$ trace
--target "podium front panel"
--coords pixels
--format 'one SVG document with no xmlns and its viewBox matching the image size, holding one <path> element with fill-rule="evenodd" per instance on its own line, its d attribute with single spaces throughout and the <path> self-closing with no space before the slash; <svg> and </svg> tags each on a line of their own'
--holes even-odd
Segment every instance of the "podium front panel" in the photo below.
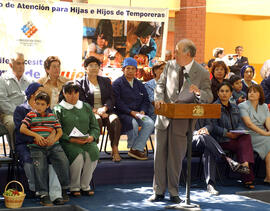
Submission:
<svg viewBox="0 0 270 211">
<path fill-rule="evenodd" d="M 174 119 L 194 119 L 215 118 L 220 118 L 221 112 L 221 105 L 219 104 L 161 104 L 161 105 L 160 109 L 155 109 L 155 113 L 158 115 L 166 116 L 166 117 Z"/>
</svg>

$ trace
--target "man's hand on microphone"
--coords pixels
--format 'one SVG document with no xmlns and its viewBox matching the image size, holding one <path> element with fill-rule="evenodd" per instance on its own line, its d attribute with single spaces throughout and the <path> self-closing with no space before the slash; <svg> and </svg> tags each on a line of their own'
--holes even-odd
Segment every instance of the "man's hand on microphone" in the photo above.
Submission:
<svg viewBox="0 0 270 211">
<path fill-rule="evenodd" d="M 165 102 L 161 100 L 162 101 L 155 101 L 154 104 L 156 109 L 160 109 L 160 105 L 163 104 L 165 104 Z"/>
<path fill-rule="evenodd" d="M 191 83 L 189 90 L 190 92 L 194 92 L 196 95 L 200 95 L 200 90 L 196 85 L 192 84 Z"/>
</svg>

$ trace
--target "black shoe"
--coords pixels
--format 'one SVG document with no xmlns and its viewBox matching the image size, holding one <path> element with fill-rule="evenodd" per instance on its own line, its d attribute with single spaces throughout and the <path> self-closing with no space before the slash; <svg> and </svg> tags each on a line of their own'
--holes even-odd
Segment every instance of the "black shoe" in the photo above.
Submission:
<svg viewBox="0 0 270 211">
<path fill-rule="evenodd" d="M 53 203 L 51 201 L 49 196 L 41 196 L 40 199 L 40 204 L 44 206 L 53 206 Z"/>
<path fill-rule="evenodd" d="M 58 205 L 64 205 L 64 201 L 63 198 L 58 198 L 54 200 L 53 203 L 53 204 Z"/>
<path fill-rule="evenodd" d="M 26 198 L 31 199 L 33 199 L 37 197 L 36 194 L 36 192 L 34 191 L 29 190 L 27 191 L 26 192 Z"/>
<path fill-rule="evenodd" d="M 182 202 L 182 201 L 179 196 L 170 196 L 170 201 L 174 203 L 177 203 L 178 204 Z"/>
<path fill-rule="evenodd" d="M 148 201 L 153 202 L 158 201 L 162 201 L 164 199 L 164 195 L 154 194 L 148 198 Z"/>
<path fill-rule="evenodd" d="M 64 202 L 68 202 L 70 199 L 67 193 L 67 189 L 62 189 L 62 197 Z"/>
<path fill-rule="evenodd" d="M 82 191 L 82 195 L 85 196 L 93 196 L 95 194 L 94 190 L 88 190 L 86 191 Z"/>
</svg>

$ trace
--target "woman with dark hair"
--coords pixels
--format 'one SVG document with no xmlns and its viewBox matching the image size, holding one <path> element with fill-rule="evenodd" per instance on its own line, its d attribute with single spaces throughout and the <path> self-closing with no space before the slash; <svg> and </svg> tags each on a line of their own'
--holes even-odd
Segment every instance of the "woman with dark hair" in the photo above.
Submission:
<svg viewBox="0 0 270 211">
<path fill-rule="evenodd" d="M 151 103 L 148 112 L 149 116 L 149 118 L 150 116 L 155 123 L 156 118 L 156 114 L 154 112 L 154 107 L 152 103 L 154 102 L 154 90 L 156 86 L 156 83 L 159 79 L 161 74 L 162 74 L 164 67 L 165 69 L 166 62 L 162 61 L 160 62 L 159 62 L 152 67 L 152 70 L 154 77 L 153 79 L 145 83 L 145 87 L 149 97 L 150 103 Z"/>
<path fill-rule="evenodd" d="M 249 65 L 244 65 L 241 69 L 242 85 L 242 92 L 243 90 L 246 94 L 248 92 L 248 88 L 253 84 L 258 84 L 253 80 L 252 80 L 254 76 L 255 72 L 255 70 L 253 66 Z"/>
<path fill-rule="evenodd" d="M 212 75 L 211 84 L 211 89 L 214 97 L 213 102 L 217 100 L 218 98 L 217 90 L 219 85 L 223 82 L 226 81 L 226 82 L 229 80 L 225 79 L 225 78 L 229 71 L 228 67 L 226 65 L 223 61 L 215 61 L 212 66 L 211 71 Z"/>
<path fill-rule="evenodd" d="M 86 72 L 85 76 L 76 81 L 80 88 L 80 93 L 79 97 L 81 101 L 88 103 L 92 108 L 92 110 L 99 124 L 100 130 L 102 130 L 102 126 L 107 126 L 108 131 L 111 142 L 112 152 L 112 160 L 118 163 L 121 159 L 120 154 L 119 156 L 118 146 L 121 133 L 121 125 L 120 121 L 118 117 L 114 112 L 115 99 L 114 98 L 111 82 L 109 78 L 105 77 L 97 76 L 100 68 L 100 62 L 97 58 L 93 57 L 89 57 L 84 61 L 84 65 Z"/>
<path fill-rule="evenodd" d="M 97 146 L 97 142 L 100 134 L 98 123 L 93 113 L 90 105 L 79 100 L 79 86 L 73 82 L 67 82 L 63 87 L 62 91 L 64 99 L 59 104 L 54 107 L 54 113 L 57 115 L 58 119 L 62 126 L 63 134 L 60 139 L 60 143 L 68 158 L 70 163 L 70 190 L 72 196 L 81 196 L 81 189 L 83 195 L 90 196 L 94 194 L 89 185 L 99 157 L 99 150 Z"/>
<path fill-rule="evenodd" d="M 254 160 L 253 150 L 251 142 L 251 135 L 235 131 L 246 129 L 241 119 L 240 112 L 238 106 L 229 102 L 230 97 L 231 99 L 233 88 L 228 82 L 224 82 L 219 85 L 217 90 L 218 98 L 215 104 L 221 104 L 221 115 L 220 119 L 212 119 L 212 125 L 211 134 L 214 139 L 219 142 L 219 143 L 224 150 L 229 150 L 237 154 L 237 161 L 242 164 L 243 173 L 246 172 L 250 172 L 247 174 L 241 174 L 242 180 L 244 186 L 250 189 L 256 188 L 255 187 L 253 182 L 254 180 L 253 168 Z"/>
<path fill-rule="evenodd" d="M 55 56 L 49 56 L 44 62 L 44 68 L 46 72 L 46 76 L 43 77 L 36 81 L 44 86 L 44 91 L 46 91 L 49 95 L 51 100 L 50 107 L 52 108 L 58 103 L 58 99 L 60 91 L 61 91 L 62 87 L 69 79 L 66 78 L 62 76 L 60 76 L 60 70 L 61 62 L 59 58 Z"/>
<path fill-rule="evenodd" d="M 267 104 L 264 103 L 264 95 L 263 90 L 261 86 L 256 84 L 252 84 L 248 89 L 248 94 L 247 101 L 239 104 L 239 106 L 242 118 L 250 133 L 252 138 L 252 142 L 253 148 L 266 163 L 266 176 L 264 180 L 267 184 L 270 184 L 270 126 L 270 115 Z"/>
</svg>

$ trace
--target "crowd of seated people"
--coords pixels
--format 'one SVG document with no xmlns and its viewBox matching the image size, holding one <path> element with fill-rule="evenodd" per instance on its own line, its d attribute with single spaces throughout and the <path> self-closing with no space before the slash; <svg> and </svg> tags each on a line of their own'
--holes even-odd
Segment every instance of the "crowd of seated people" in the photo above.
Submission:
<svg viewBox="0 0 270 211">
<path fill-rule="evenodd" d="M 15 138 L 10 145 L 14 144 L 27 178 L 31 193 L 40 197 L 41 204 L 47 206 L 63 204 L 69 200 L 67 189 L 75 198 L 82 195 L 91 196 L 95 194 L 89 185 L 99 157 L 98 141 L 102 128 L 106 125 L 111 143 L 112 151 L 111 157 L 114 162 L 119 162 L 121 159 L 118 148 L 120 136 L 125 133 L 127 137 L 128 156 L 140 160 L 148 160 L 144 149 L 149 136 L 153 133 L 155 119 L 154 108 L 152 104 L 155 100 L 153 96 L 155 85 L 167 63 L 163 62 L 154 65 L 152 69 L 155 78 L 144 84 L 135 77 L 137 66 L 136 60 L 130 57 L 124 60 L 122 68 L 124 74 L 112 83 L 109 78 L 98 76 L 101 63 L 99 59 L 91 56 L 84 61 L 85 76 L 72 82 L 60 75 L 61 63 L 58 57 L 49 56 L 43 64 L 47 75 L 35 82 L 24 75 L 24 54 L 17 53 L 11 60 L 10 66 L 13 72 L 3 74 L 0 78 L 0 119 L 9 130 L 12 138 L 15 126 Z M 193 148 L 200 148 L 205 159 L 204 165 L 207 188 L 208 193 L 217 195 L 219 192 L 215 190 L 215 165 L 217 158 L 224 158 L 232 170 L 240 173 L 242 181 L 245 187 L 251 189 L 255 188 L 253 169 L 254 165 L 253 150 L 266 162 L 266 170 L 265 183 L 270 184 L 270 146 L 267 142 L 270 128 L 270 116 L 268 108 L 264 101 L 264 93 L 262 87 L 252 80 L 255 73 L 254 67 L 249 65 L 243 65 L 240 72 L 241 76 L 233 75 L 227 80 L 227 76 L 230 70 L 223 61 L 214 61 L 211 68 L 212 78 L 212 91 L 215 98 L 213 103 L 221 104 L 221 118 L 206 120 L 201 124 L 197 124 L 193 139 Z M 45 126 L 50 128 L 46 135 L 39 131 L 32 130 L 36 124 L 41 127 L 45 118 L 55 118 L 55 124 Z M 59 147 L 58 151 L 64 153 L 62 157 L 62 165 L 49 158 L 53 155 L 54 147 Z M 226 155 L 224 150 L 228 150 L 236 154 L 236 161 Z M 42 90 L 48 95 L 46 99 L 37 98 Z M 42 172 L 40 167 L 32 164 L 39 162 L 46 165 Z M 68 171 L 60 171 L 59 165 L 69 166 Z M 266 77 L 262 83 L 265 91 L 268 82 Z M 49 182 L 44 183 L 40 175 L 45 175 Z M 45 151 L 42 163 L 39 155 Z M 38 106 L 43 106 L 43 110 L 39 110 Z M 39 122 L 32 121 L 38 117 Z M 242 130 L 243 132 L 234 132 L 234 130 Z M 43 161 L 49 159 L 49 164 Z M 249 130 L 247 135 L 244 129 Z M 37 101 L 42 101 L 41 105 Z"/>
<path fill-rule="evenodd" d="M 128 134 L 129 155 L 136 159 L 143 160 L 147 159 L 144 149 L 147 140 L 154 128 L 154 124 L 151 118 L 146 115 L 150 104 L 147 92 L 143 84 L 133 77 L 137 66 L 136 60 L 129 58 L 125 60 L 123 68 L 124 74 L 120 81 L 114 84 L 114 91 L 110 79 L 98 76 L 100 61 L 94 57 L 87 58 L 84 64 L 86 72 L 85 76 L 75 82 L 69 82 L 69 79 L 60 76 L 61 62 L 57 56 L 49 56 L 43 64 L 47 75 L 34 83 L 24 75 L 24 55 L 18 52 L 11 60 L 10 66 L 13 71 L 3 74 L 0 79 L 1 83 L 0 89 L 1 95 L 1 122 L 8 128 L 15 124 L 15 140 L 8 144 L 15 144 L 15 148 L 26 175 L 31 195 L 40 197 L 40 203 L 45 206 L 58 205 L 63 204 L 69 200 L 67 193 L 68 188 L 72 196 L 78 197 L 82 195 L 92 196 L 94 192 L 89 185 L 99 157 L 99 151 L 97 144 L 102 126 L 107 126 L 112 147 L 112 160 L 118 163 L 121 159 L 118 149 L 120 134 Z M 122 125 L 126 126 L 118 116 L 123 106 L 127 108 L 124 119 L 129 119 L 128 130 L 123 130 Z M 116 93 L 120 93 L 128 88 L 132 94 L 117 96 Z M 136 100 L 128 100 L 129 95 L 135 96 Z M 54 154 L 57 150 L 60 159 L 56 159 Z M 48 119 L 52 124 L 44 124 Z M 59 166 L 69 166 L 69 168 L 59 168 Z M 14 129 L 10 128 L 12 138 Z M 45 183 L 41 178 L 48 178 Z M 117 98 L 120 103 L 115 103 Z"/>
</svg>

